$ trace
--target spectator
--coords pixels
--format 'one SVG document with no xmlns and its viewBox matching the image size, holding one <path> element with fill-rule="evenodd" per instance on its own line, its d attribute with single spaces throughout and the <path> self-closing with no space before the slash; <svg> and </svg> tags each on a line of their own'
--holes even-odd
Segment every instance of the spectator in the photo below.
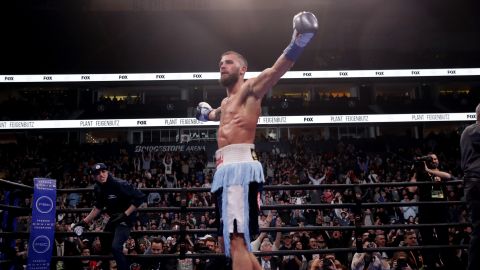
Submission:
<svg viewBox="0 0 480 270">
<path fill-rule="evenodd" d="M 410 250 L 408 251 L 407 252 L 407 262 L 409 266 L 413 269 L 423 269 L 424 265 L 424 260 L 422 255 L 420 251 L 418 250 Z M 408 247 L 411 246 L 418 246 L 417 237 L 416 233 L 412 231 L 407 231 L 404 235 L 404 245 Z"/>
<path fill-rule="evenodd" d="M 403 219 L 407 222 L 410 218 L 414 218 L 413 219 L 417 216 L 418 210 L 418 206 L 410 205 L 406 206 L 404 206 L 400 207 L 400 209 L 403 214 Z M 413 196 L 413 194 L 405 194 L 403 199 L 400 201 L 403 203 L 415 202 L 415 200 L 410 200 L 409 196 Z"/>
<path fill-rule="evenodd" d="M 151 242 L 151 246 L 146 250 L 144 254 L 150 255 L 156 255 L 163 254 L 164 248 L 164 244 L 161 238 L 155 237 L 157 238 L 153 238 Z M 149 263 L 142 267 L 142 270 L 161 270 L 165 269 L 165 264 L 163 259 L 158 258 L 158 259 L 153 260 L 149 260 Z"/>
<path fill-rule="evenodd" d="M 386 238 L 383 232 L 379 233 L 376 233 L 375 238 L 375 243 L 377 247 L 381 248 L 386 247 Z M 388 254 L 386 251 L 381 251 L 380 254 L 382 259 L 388 260 L 390 256 Z"/>
<path fill-rule="evenodd" d="M 215 257 L 211 258 L 207 258 L 205 265 L 205 270 L 218 270 L 225 269 L 227 264 L 226 258 L 224 257 Z M 205 245 L 211 253 L 220 253 L 222 252 L 216 240 L 211 236 L 207 235 L 205 238 Z"/>
<path fill-rule="evenodd" d="M 93 260 L 87 259 L 85 260 L 81 260 L 81 264 L 80 269 L 83 270 L 99 270 L 100 268 L 99 262 Z M 84 247 L 81 251 L 81 256 L 91 256 L 90 251 L 91 250 L 87 247 Z"/>
<path fill-rule="evenodd" d="M 274 256 L 261 256 L 259 259 L 260 264 L 263 270 L 280 270 L 280 268 L 281 264 L 278 257 Z M 273 246 L 271 242 L 270 241 L 266 241 L 262 243 L 260 247 L 260 251 L 262 251 L 267 252 L 272 251 Z"/>
<path fill-rule="evenodd" d="M 356 252 L 353 257 L 351 265 L 352 270 L 366 270 L 364 269 L 373 270 L 389 270 L 390 266 L 387 260 L 385 260 L 378 252 L 366 251 L 361 253 Z M 376 244 L 372 242 L 368 239 L 363 242 L 363 248 L 376 248 Z"/>
</svg>

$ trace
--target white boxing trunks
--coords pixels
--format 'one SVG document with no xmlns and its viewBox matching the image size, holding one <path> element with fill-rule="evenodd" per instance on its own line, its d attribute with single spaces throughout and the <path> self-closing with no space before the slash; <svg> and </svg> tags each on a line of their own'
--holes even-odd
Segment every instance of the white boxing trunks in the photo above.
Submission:
<svg viewBox="0 0 480 270">
<path fill-rule="evenodd" d="M 236 220 L 236 228 L 238 233 L 243 233 L 245 241 L 250 251 L 250 233 L 258 233 L 258 215 L 260 203 L 260 190 L 264 181 L 264 175 L 262 166 L 255 153 L 253 144 L 233 144 L 224 147 L 216 151 L 216 163 L 217 167 L 212 184 L 211 190 L 217 197 L 217 202 L 221 218 L 221 225 L 225 246 L 225 253 L 228 258 L 230 255 L 230 234 L 234 232 L 234 220 Z"/>
</svg>

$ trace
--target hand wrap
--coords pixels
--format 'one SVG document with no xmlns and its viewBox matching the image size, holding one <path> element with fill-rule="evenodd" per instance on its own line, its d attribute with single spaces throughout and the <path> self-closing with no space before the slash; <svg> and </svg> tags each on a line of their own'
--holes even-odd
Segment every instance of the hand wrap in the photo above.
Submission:
<svg viewBox="0 0 480 270">
<path fill-rule="evenodd" d="M 313 37 L 318 29 L 318 21 L 313 13 L 303 11 L 294 16 L 293 21 L 293 34 L 291 42 L 288 46 L 284 51 L 285 56 L 292 61 L 296 61 L 302 52 L 304 48 L 310 41 Z"/>
</svg>

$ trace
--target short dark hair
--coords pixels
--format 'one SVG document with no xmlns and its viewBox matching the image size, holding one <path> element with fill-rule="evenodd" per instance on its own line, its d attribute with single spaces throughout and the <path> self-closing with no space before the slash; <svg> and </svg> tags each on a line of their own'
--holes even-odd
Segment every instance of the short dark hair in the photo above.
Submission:
<svg viewBox="0 0 480 270">
<path fill-rule="evenodd" d="M 208 237 L 204 239 L 205 242 L 209 241 L 207 242 L 212 242 L 216 243 L 216 241 L 214 237 Z"/>
<path fill-rule="evenodd" d="M 223 56 L 232 54 L 237 56 L 241 60 L 243 65 L 248 68 L 248 63 L 245 57 L 239 53 L 235 51 L 229 50 L 231 51 L 227 51 L 222 54 L 221 57 L 223 57 Z"/>
<path fill-rule="evenodd" d="M 154 243 L 161 243 L 163 247 L 164 243 L 164 242 L 160 237 L 156 237 L 154 238 L 153 238 L 151 242 Z"/>
<path fill-rule="evenodd" d="M 410 236 L 415 235 L 416 237 L 416 233 L 413 231 L 406 231 L 404 235 L 404 239 L 406 239 Z"/>
</svg>

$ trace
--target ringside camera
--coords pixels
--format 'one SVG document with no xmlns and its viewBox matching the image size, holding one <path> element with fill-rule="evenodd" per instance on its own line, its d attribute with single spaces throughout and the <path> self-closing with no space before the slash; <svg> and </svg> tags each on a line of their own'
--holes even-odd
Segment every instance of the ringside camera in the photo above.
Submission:
<svg viewBox="0 0 480 270">
<path fill-rule="evenodd" d="M 427 155 L 425 156 L 423 156 L 415 157 L 413 161 L 413 167 L 414 171 L 419 172 L 423 172 L 425 169 L 425 165 L 426 163 L 427 167 L 430 167 L 433 161 L 433 159 L 431 156 Z"/>
</svg>

